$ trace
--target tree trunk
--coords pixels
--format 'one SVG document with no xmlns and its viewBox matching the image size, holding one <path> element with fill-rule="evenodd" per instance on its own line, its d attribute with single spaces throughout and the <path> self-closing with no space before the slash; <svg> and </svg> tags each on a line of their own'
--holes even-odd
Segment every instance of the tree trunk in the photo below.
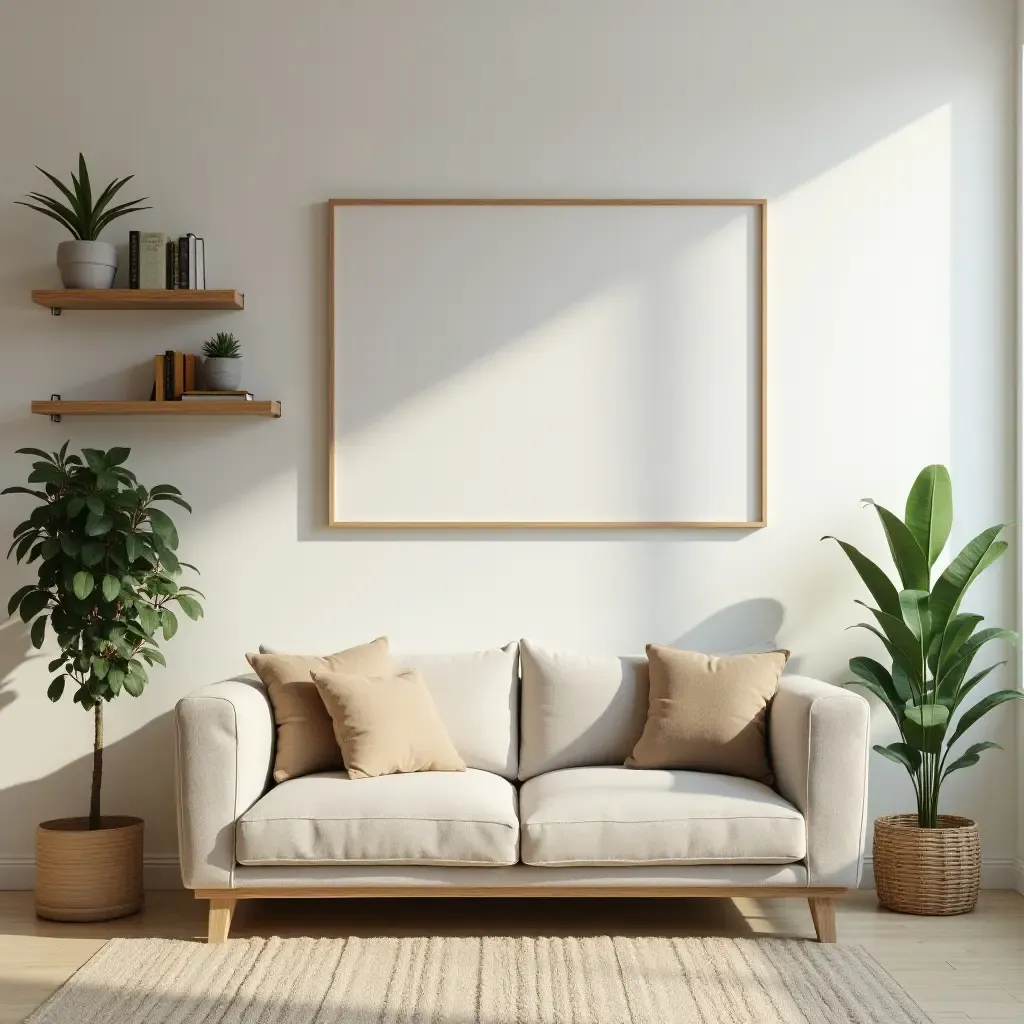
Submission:
<svg viewBox="0 0 1024 1024">
<path fill-rule="evenodd" d="M 93 766 L 89 822 L 89 829 L 94 830 L 99 829 L 101 825 L 101 793 L 103 758 L 103 706 L 102 701 L 97 701 L 94 711 L 94 741 Z"/>
</svg>

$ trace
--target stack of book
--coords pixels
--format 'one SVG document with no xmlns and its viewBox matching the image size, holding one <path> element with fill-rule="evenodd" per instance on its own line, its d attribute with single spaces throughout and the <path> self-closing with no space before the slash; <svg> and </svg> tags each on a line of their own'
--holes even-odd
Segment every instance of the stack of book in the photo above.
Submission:
<svg viewBox="0 0 1024 1024">
<path fill-rule="evenodd" d="M 205 240 L 192 233 L 174 239 L 161 232 L 148 232 L 130 231 L 129 236 L 129 288 L 162 290 L 183 289 L 206 290 Z"/>
<path fill-rule="evenodd" d="M 154 385 L 152 396 L 155 401 L 172 401 L 181 399 L 185 393 L 196 390 L 196 355 L 170 350 L 154 358 Z"/>
</svg>

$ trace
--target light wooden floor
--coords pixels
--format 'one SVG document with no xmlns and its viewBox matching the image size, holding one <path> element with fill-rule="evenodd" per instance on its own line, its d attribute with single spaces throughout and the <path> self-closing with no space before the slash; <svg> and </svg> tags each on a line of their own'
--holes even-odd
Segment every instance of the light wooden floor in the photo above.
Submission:
<svg viewBox="0 0 1024 1024">
<path fill-rule="evenodd" d="M 812 937 L 813 931 L 805 901 L 796 900 L 659 900 L 491 901 L 242 901 L 231 935 L 516 934 L 653 934 Z M 1012 892 L 985 891 L 975 913 L 959 918 L 915 918 L 880 911 L 871 892 L 861 890 L 843 904 L 839 913 L 839 941 L 863 944 L 917 1000 L 936 1022 L 973 1021 L 977 1024 L 1024 1023 L 1024 897 Z M 146 910 L 133 918 L 93 925 L 64 925 L 41 921 L 33 915 L 31 892 L 0 892 L 0 1024 L 20 1022 L 108 939 L 114 936 L 199 938 L 205 934 L 205 908 L 185 892 L 158 891 L 148 894 Z"/>
</svg>

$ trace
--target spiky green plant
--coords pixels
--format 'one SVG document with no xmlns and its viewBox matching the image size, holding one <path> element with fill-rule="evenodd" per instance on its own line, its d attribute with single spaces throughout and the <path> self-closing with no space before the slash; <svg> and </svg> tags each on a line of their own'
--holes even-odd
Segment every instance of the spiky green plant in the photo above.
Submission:
<svg viewBox="0 0 1024 1024">
<path fill-rule="evenodd" d="M 937 828 L 940 788 L 950 773 L 977 764 L 983 751 L 1000 746 L 991 740 L 974 743 L 949 763 L 950 750 L 977 721 L 1003 702 L 1024 697 L 1016 690 L 1000 690 L 989 694 L 961 713 L 955 727 L 952 720 L 971 691 L 1005 661 L 990 665 L 967 678 L 973 659 L 991 640 L 1019 641 L 1018 633 L 997 627 L 975 631 L 983 616 L 960 612 L 961 603 L 973 581 L 1006 551 L 1008 544 L 1000 538 L 1004 525 L 991 526 L 966 545 L 932 584 L 932 571 L 947 542 L 953 523 L 952 485 L 947 469 L 939 464 L 922 469 L 909 493 L 904 520 L 868 498 L 864 501 L 878 513 L 901 584 L 898 588 L 883 570 L 853 546 L 837 539 L 879 607 L 857 601 L 870 611 L 879 625 L 857 624 L 877 636 L 892 659 L 892 672 L 870 657 L 854 657 L 848 664 L 858 679 L 845 685 L 865 687 L 883 703 L 895 719 L 902 741 L 873 749 L 908 770 L 916 793 L 919 827 Z"/>
<path fill-rule="evenodd" d="M 37 166 L 37 170 L 44 174 L 60 191 L 69 202 L 70 206 L 38 192 L 30 192 L 26 198 L 33 202 L 19 201 L 14 202 L 50 217 L 69 230 L 75 240 L 96 241 L 100 234 L 114 219 L 152 207 L 140 206 L 148 197 L 134 200 L 111 207 L 110 202 L 117 193 L 134 175 L 112 180 L 104 189 L 94 203 L 89 176 L 84 156 L 79 154 L 79 175 L 71 174 L 73 189 L 68 187 L 52 174 Z"/>
<path fill-rule="evenodd" d="M 241 354 L 239 341 L 231 332 L 218 332 L 215 336 L 204 343 L 202 351 L 203 355 L 208 358 L 240 358 Z"/>
</svg>

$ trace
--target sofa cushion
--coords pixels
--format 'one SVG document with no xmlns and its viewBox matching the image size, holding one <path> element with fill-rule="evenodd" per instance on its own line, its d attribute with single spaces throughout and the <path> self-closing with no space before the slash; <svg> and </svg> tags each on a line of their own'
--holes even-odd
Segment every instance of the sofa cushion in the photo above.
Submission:
<svg viewBox="0 0 1024 1024">
<path fill-rule="evenodd" d="M 270 790 L 236 822 L 236 860 L 245 865 L 296 864 L 323 864 L 510 865 L 518 861 L 518 825 L 516 791 L 509 782 L 493 774 L 471 769 L 465 772 L 429 772 L 382 776 L 354 782 L 343 772 L 321 773 L 286 782 Z"/>
<path fill-rule="evenodd" d="M 624 767 L 593 767 L 564 770 L 536 777 L 523 784 L 520 794 L 523 863 L 537 866 L 610 865 L 785 864 L 802 860 L 806 853 L 805 821 L 795 808 L 767 786 L 748 779 L 686 771 L 629 769 Z"/>
<path fill-rule="evenodd" d="M 648 710 L 648 666 L 646 657 L 588 656 L 549 652 L 528 640 L 520 641 L 522 664 L 521 744 L 518 777 L 523 780 L 558 769 L 598 765 L 622 765 L 642 734 Z"/>
<path fill-rule="evenodd" d="M 246 654 L 247 660 L 266 686 L 274 714 L 277 738 L 273 777 L 278 782 L 312 773 L 344 768 L 341 753 L 334 738 L 331 720 L 311 678 L 311 672 L 316 669 L 374 675 L 385 674 L 391 670 L 387 637 L 381 637 L 371 642 L 324 657 L 274 653 L 261 647 L 259 654 Z"/>
<path fill-rule="evenodd" d="M 438 713 L 460 755 L 469 767 L 494 773 L 515 780 L 518 767 L 518 705 L 519 695 L 518 672 L 518 644 L 513 643 L 503 648 L 475 652 L 440 654 L 393 654 L 391 660 L 394 672 L 418 668 L 426 683 Z"/>
</svg>

